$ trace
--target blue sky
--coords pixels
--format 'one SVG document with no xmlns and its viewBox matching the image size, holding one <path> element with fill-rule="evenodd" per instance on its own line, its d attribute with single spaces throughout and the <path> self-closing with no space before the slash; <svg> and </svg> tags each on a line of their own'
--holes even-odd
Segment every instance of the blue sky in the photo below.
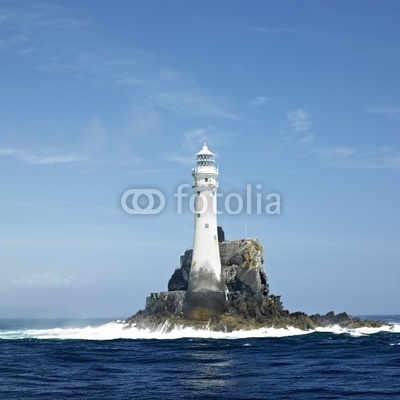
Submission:
<svg viewBox="0 0 400 400">
<path fill-rule="evenodd" d="M 18 307 L 47 306 L 71 309 L 87 316 L 129 316 L 144 306 L 145 296 L 152 291 L 166 290 L 167 282 L 184 250 L 192 246 L 193 220 L 189 212 L 177 216 L 174 193 L 180 184 L 190 183 L 194 156 L 205 141 L 218 158 L 221 194 L 245 193 L 246 185 L 261 185 L 262 196 L 276 191 L 281 197 L 281 215 L 223 214 L 218 218 L 229 240 L 245 236 L 258 237 L 265 247 L 266 268 L 272 293 L 279 294 L 288 310 L 309 312 L 346 311 L 356 314 L 400 313 L 400 230 L 399 226 L 400 123 L 400 4 L 396 1 L 212 1 L 198 2 L 172 1 L 1 1 L 0 6 L 0 170 L 2 187 L 0 193 L 0 305 Z M 166 195 L 166 209 L 156 216 L 127 215 L 120 206 L 121 195 L 129 188 L 156 188 Z"/>
</svg>

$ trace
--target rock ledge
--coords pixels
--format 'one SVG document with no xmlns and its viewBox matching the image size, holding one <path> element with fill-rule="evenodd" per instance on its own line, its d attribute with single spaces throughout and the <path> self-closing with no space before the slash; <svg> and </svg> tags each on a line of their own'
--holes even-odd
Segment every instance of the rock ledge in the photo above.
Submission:
<svg viewBox="0 0 400 400">
<path fill-rule="evenodd" d="M 192 250 L 188 250 L 180 257 L 180 267 L 176 269 L 168 283 L 168 292 L 162 292 L 152 293 L 147 297 L 145 309 L 138 312 L 125 321 L 130 326 L 146 329 L 157 329 L 170 330 L 177 326 L 184 326 L 218 331 L 251 330 L 266 327 L 283 328 L 292 327 L 307 330 L 334 325 L 351 329 L 363 327 L 380 327 L 389 325 L 381 321 L 363 320 L 357 317 L 352 317 L 343 312 L 338 314 L 331 311 L 324 315 L 308 315 L 302 312 L 291 313 L 283 307 L 280 297 L 270 294 L 267 276 L 264 267 L 263 247 L 257 239 L 242 239 L 233 241 L 224 241 L 219 243 L 220 251 L 222 272 L 225 283 L 228 307 L 228 311 L 221 315 L 202 322 L 185 319 L 183 312 L 183 305 L 187 288 L 192 258 Z"/>
</svg>

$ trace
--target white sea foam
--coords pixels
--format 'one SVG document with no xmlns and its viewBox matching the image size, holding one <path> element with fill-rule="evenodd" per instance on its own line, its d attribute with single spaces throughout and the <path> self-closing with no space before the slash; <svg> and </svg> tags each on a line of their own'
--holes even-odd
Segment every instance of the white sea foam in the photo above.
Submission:
<svg viewBox="0 0 400 400">
<path fill-rule="evenodd" d="M 356 337 L 365 336 L 382 332 L 400 333 L 400 324 L 393 324 L 393 326 L 383 326 L 378 328 L 366 327 L 359 328 L 355 329 L 343 328 L 337 325 L 334 325 L 322 328 L 316 328 L 315 332 L 324 332 L 336 334 L 347 334 L 351 336 Z"/>
<path fill-rule="evenodd" d="M 139 339 L 169 339 L 192 338 L 217 339 L 272 338 L 305 335 L 316 332 L 336 334 L 345 334 L 355 337 L 369 335 L 381 332 L 385 332 L 400 333 L 400 324 L 396 324 L 392 327 L 368 328 L 350 329 L 342 328 L 337 325 L 305 331 L 292 327 L 278 329 L 272 328 L 263 328 L 249 331 L 219 332 L 212 331 L 208 329 L 197 329 L 188 327 L 176 326 L 170 330 L 167 323 L 154 330 L 146 329 L 139 329 L 135 327 L 130 327 L 121 322 L 111 322 L 100 326 L 89 326 L 82 328 L 67 328 L 37 329 L 0 331 L 0 339 L 22 339 L 26 338 L 43 339 L 69 339 L 92 340 Z"/>
</svg>

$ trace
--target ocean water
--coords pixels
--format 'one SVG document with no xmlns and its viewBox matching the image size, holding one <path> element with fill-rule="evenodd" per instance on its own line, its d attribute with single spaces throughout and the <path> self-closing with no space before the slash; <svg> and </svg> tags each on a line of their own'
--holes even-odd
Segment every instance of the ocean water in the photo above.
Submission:
<svg viewBox="0 0 400 400">
<path fill-rule="evenodd" d="M 178 328 L 166 333 L 164 328 L 155 332 L 126 329 L 123 324 L 116 321 L 96 320 L 0 320 L 0 399 L 209 399 L 378 399 L 400 399 L 400 316 L 385 316 L 380 318 L 394 323 L 394 328 L 346 330 L 335 326 L 315 331 L 305 332 L 295 329 L 266 329 L 249 332 L 217 333 Z"/>
</svg>

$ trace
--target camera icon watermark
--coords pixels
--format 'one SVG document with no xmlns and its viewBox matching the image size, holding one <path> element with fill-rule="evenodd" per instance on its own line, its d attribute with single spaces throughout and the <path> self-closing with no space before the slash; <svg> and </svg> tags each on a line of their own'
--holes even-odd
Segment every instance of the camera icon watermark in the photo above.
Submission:
<svg viewBox="0 0 400 400">
<path fill-rule="evenodd" d="M 207 204 L 211 204 L 213 212 L 218 215 L 223 214 L 235 215 L 243 213 L 261 215 L 261 214 L 274 215 L 279 215 L 281 212 L 281 196 L 277 193 L 262 193 L 262 184 L 253 185 L 247 184 L 245 190 L 241 193 L 232 192 L 225 195 L 222 193 L 215 193 L 211 197 L 207 197 L 204 192 L 190 193 L 191 186 L 188 184 L 180 184 L 173 195 L 176 203 L 176 214 L 180 215 L 189 210 L 193 214 L 202 214 L 209 208 Z M 160 190 L 153 188 L 132 188 L 123 193 L 121 199 L 121 207 L 127 213 L 133 215 L 153 215 L 161 213 L 164 209 L 166 205 L 166 197 Z M 201 208 L 195 207 L 197 197 L 202 200 L 196 204 L 201 204 Z"/>
</svg>

